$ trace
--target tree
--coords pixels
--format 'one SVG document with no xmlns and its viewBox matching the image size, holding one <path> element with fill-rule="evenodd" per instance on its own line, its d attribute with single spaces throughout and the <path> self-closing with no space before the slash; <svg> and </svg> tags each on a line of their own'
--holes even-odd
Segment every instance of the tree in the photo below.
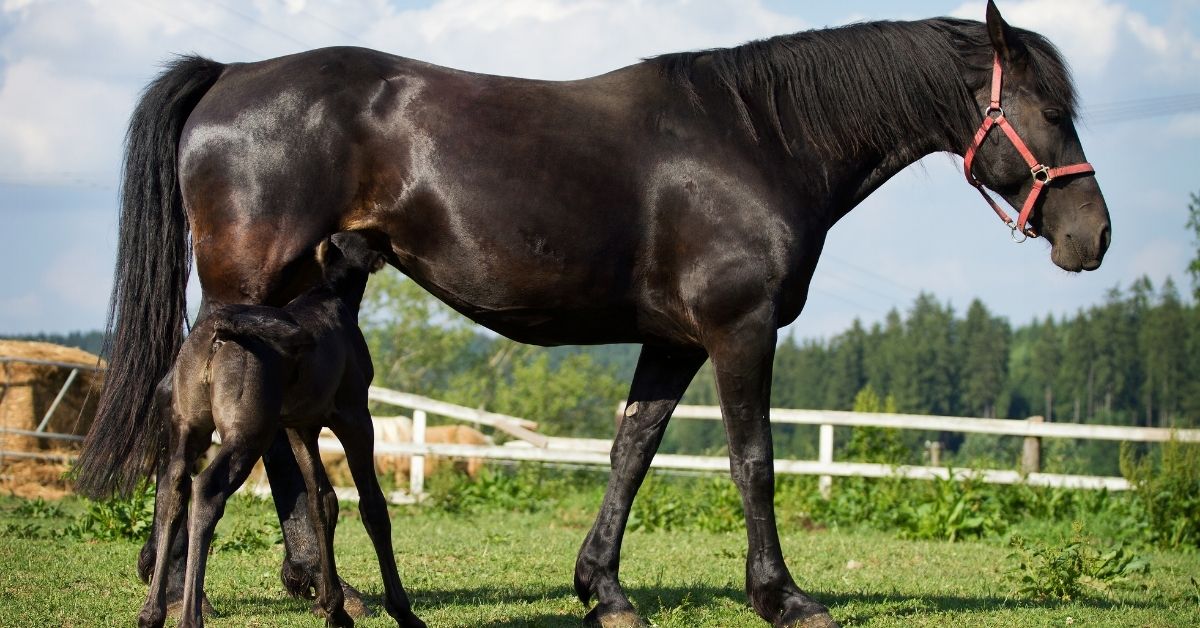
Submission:
<svg viewBox="0 0 1200 628">
<path fill-rule="evenodd" d="M 1179 409 L 1179 399 L 1187 366 L 1187 327 L 1184 309 L 1173 281 L 1168 277 L 1162 288 L 1155 306 L 1147 311 L 1142 320 L 1137 339 L 1144 374 L 1141 380 L 1141 396 L 1145 425 L 1156 425 L 1155 414 L 1159 426 L 1173 425 L 1175 416 Z"/>
<path fill-rule="evenodd" d="M 1200 303 L 1200 195 L 1192 192 L 1188 206 L 1188 219 L 1186 225 L 1192 232 L 1196 248 L 1196 252 L 1187 269 L 1193 280 L 1193 299 Z"/>
<path fill-rule="evenodd" d="M 867 335 L 859 320 L 855 318 L 850 329 L 833 339 L 830 345 L 830 358 L 827 379 L 824 389 L 825 393 L 822 407 L 843 410 L 851 408 L 856 394 L 866 382 L 864 366 L 864 351 Z"/>
<path fill-rule="evenodd" d="M 1052 316 L 1048 316 L 1043 324 L 1039 329 L 1032 350 L 1031 372 L 1034 377 L 1035 383 L 1040 386 L 1044 401 L 1043 411 L 1045 420 L 1050 421 L 1054 420 L 1054 385 L 1059 373 L 1061 354 L 1060 340 L 1057 327 Z"/>
<path fill-rule="evenodd" d="M 1011 334 L 1008 324 L 1001 318 L 991 316 L 982 302 L 975 298 L 970 305 L 962 329 L 963 361 L 961 372 L 963 377 L 960 386 L 964 410 L 988 418 L 997 417 L 996 404 L 1008 378 L 1008 368 Z"/>
<path fill-rule="evenodd" d="M 897 357 L 896 371 L 893 375 L 893 387 L 888 391 L 896 396 L 897 404 L 902 411 L 929 414 L 952 415 L 958 406 L 956 390 L 959 364 L 955 339 L 957 326 L 951 309 L 940 305 L 932 295 L 922 293 L 916 300 L 906 323 L 903 350 Z"/>
<path fill-rule="evenodd" d="M 376 381 L 379 385 L 539 421 L 542 431 L 553 434 L 612 436 L 613 410 L 625 394 L 625 384 L 615 378 L 615 366 L 598 364 L 584 351 L 576 350 L 557 357 L 548 349 L 529 346 L 482 333 L 468 320 L 398 273 L 379 273 L 369 283 L 360 318 L 376 370 Z"/>
</svg>

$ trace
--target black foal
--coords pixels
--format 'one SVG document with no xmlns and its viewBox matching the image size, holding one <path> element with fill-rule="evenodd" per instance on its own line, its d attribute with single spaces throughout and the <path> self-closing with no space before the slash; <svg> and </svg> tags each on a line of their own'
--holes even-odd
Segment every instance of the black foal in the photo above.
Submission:
<svg viewBox="0 0 1200 628">
<path fill-rule="evenodd" d="M 205 565 L 213 533 L 229 496 L 243 484 L 255 462 L 263 455 L 281 428 L 285 431 L 308 490 L 308 508 L 317 533 L 321 566 L 318 598 L 329 626 L 351 626 L 354 622 L 345 610 L 333 558 L 333 535 L 339 507 L 319 457 L 317 439 L 321 427 L 330 427 L 344 446 L 349 467 L 359 491 L 361 516 L 379 559 L 385 590 L 385 608 L 401 627 L 425 626 L 412 612 L 394 561 L 386 502 L 374 472 L 372 423 L 367 407 L 367 390 L 373 375 L 368 349 L 357 323 L 357 314 L 369 274 L 384 265 L 384 256 L 373 250 L 362 233 L 338 232 L 316 248 L 324 280 L 282 308 L 236 305 L 218 308 L 196 326 L 180 350 L 174 366 L 169 418 L 169 459 L 157 486 L 157 550 L 148 598 L 138 618 L 141 626 L 162 626 L 166 613 L 166 586 L 170 546 L 183 517 L 191 483 L 191 503 L 181 626 L 201 625 Z M 221 445 L 211 464 L 192 481 L 189 470 L 209 445 L 214 428 L 221 436 Z"/>
</svg>

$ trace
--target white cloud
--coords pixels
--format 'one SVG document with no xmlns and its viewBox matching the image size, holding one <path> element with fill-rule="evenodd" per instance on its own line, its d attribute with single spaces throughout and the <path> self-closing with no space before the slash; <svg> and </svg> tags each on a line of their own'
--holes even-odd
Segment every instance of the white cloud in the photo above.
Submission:
<svg viewBox="0 0 1200 628">
<path fill-rule="evenodd" d="M 86 77 L 69 77 L 59 73 L 50 59 L 28 58 L 7 64 L 0 94 L 0 145 L 7 147 L 0 155 L 0 170 L 7 178 L 46 179 L 51 177 L 97 179 L 111 172 L 113 164 L 119 160 L 124 121 L 132 104 L 131 94 L 117 85 Z"/>
<path fill-rule="evenodd" d="M 9 182 L 110 178 L 116 173 L 126 121 L 139 91 L 169 54 L 195 51 L 223 61 L 255 60 L 325 45 L 366 43 L 382 50 L 465 69 L 548 79 L 580 78 L 638 61 L 639 57 L 672 50 L 736 44 L 749 39 L 802 28 L 804 24 L 766 9 L 757 2 L 719 0 L 700 4 L 681 0 L 512 0 L 442 0 L 425 9 L 398 11 L 384 1 L 311 6 L 300 0 L 258 2 L 230 7 L 211 3 L 148 1 L 100 2 L 22 2 L 6 0 L 1 18 L 12 25 L 0 43 L 0 146 L 0 171 Z"/>
<path fill-rule="evenodd" d="M 1016 2 L 1003 2 L 1001 12 L 1010 24 L 1038 32 L 1046 36 L 1060 48 L 1078 74 L 1094 77 L 1104 77 L 1115 57 L 1131 52 L 1123 49 L 1123 38 L 1127 36 L 1149 55 L 1152 69 L 1159 72 L 1168 72 L 1184 67 L 1189 72 L 1200 72 L 1200 42 L 1186 30 L 1186 24 L 1155 25 L 1142 13 L 1122 3 L 1109 0 L 1025 0 Z M 977 2 L 968 2 L 959 6 L 952 14 L 958 17 L 983 20 L 982 10 Z"/>
<path fill-rule="evenodd" d="M 1026 0 L 1022 2 L 1004 2 L 1001 11 L 1007 22 L 1015 26 L 1035 31 L 1049 38 L 1063 51 L 1078 73 L 1100 75 L 1115 52 L 1120 28 L 1127 9 L 1107 0 Z M 980 2 L 968 2 L 953 11 L 954 16 L 983 21 L 984 13 Z"/>
</svg>

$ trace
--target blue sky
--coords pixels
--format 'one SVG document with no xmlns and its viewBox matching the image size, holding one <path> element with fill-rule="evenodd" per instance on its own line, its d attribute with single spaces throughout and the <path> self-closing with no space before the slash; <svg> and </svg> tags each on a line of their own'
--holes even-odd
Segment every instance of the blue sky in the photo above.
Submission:
<svg viewBox="0 0 1200 628">
<path fill-rule="evenodd" d="M 140 0 L 0 0 L 0 333 L 93 329 L 103 325 L 115 251 L 117 179 L 125 122 L 141 87 L 171 53 L 196 52 L 225 62 L 255 60 L 327 45 L 364 45 L 457 68 L 535 78 L 566 79 L 594 75 L 660 52 L 737 44 L 757 37 L 869 19 L 908 19 L 944 15 L 983 19 L 984 1 L 855 1 L 816 3 L 775 0 L 446 0 L 435 2 L 176 1 Z M 1075 70 L 1085 111 L 1080 134 L 1112 212 L 1113 246 L 1100 271 L 1072 276 L 1052 266 L 1044 241 L 1011 244 L 1007 231 L 962 179 L 959 159 L 936 154 L 900 174 L 834 228 L 815 278 L 808 308 L 791 330 L 799 337 L 828 336 L 845 328 L 853 318 L 877 321 L 891 308 L 906 309 L 919 291 L 929 291 L 961 312 L 975 296 L 1019 325 L 1037 316 L 1069 314 L 1101 301 L 1109 288 L 1147 274 L 1158 286 L 1169 274 L 1186 289 L 1183 270 L 1196 247 L 1184 229 L 1189 192 L 1200 191 L 1200 111 L 1195 107 L 1168 115 L 1116 121 L 1103 113 L 1132 100 L 1178 96 L 1200 100 L 1200 0 L 1125 3 L 1119 0 L 1002 0 L 998 5 L 1011 23 L 1042 32 L 1058 44 Z"/>
</svg>

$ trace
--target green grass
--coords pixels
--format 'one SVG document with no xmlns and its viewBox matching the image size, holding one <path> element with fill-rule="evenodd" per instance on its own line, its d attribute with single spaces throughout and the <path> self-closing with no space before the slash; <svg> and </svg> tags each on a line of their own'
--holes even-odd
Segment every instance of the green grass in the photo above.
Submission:
<svg viewBox="0 0 1200 628">
<path fill-rule="evenodd" d="M 807 530 L 784 521 L 783 544 L 791 569 L 801 585 L 830 607 L 834 616 L 846 626 L 1200 626 L 1200 593 L 1191 578 L 1200 578 L 1200 559 L 1195 552 L 1147 552 L 1152 570 L 1108 595 L 1095 594 L 1068 602 L 1032 600 L 1017 594 L 1018 584 L 1009 573 L 1017 565 L 1005 536 L 965 542 L 898 540 L 895 534 L 875 531 Z M 571 590 L 574 557 L 597 505 L 593 493 L 584 498 L 566 499 L 532 513 L 493 511 L 454 515 L 428 508 L 394 508 L 392 515 L 397 559 L 417 612 L 432 626 L 577 626 L 584 611 Z M 145 597 L 145 586 L 137 579 L 134 567 L 139 544 L 127 541 L 82 541 L 67 537 L 44 538 L 73 521 L 84 508 L 79 500 L 64 500 L 60 510 L 31 519 L 14 513 L 21 500 L 0 497 L 0 563 L 0 626 L 64 626 L 131 625 Z M 743 531 L 715 533 L 687 531 L 630 532 L 624 545 L 622 579 L 636 607 L 656 626 L 765 626 L 748 607 L 742 586 L 745 544 Z M 257 550 L 252 542 L 249 549 L 216 551 L 209 559 L 208 593 L 219 614 L 208 622 L 213 626 L 320 626 L 322 621 L 308 613 L 312 602 L 287 598 L 276 575 L 283 550 L 277 544 Z M 338 529 L 337 555 L 340 574 L 363 590 L 379 609 L 380 579 L 372 552 L 354 508 L 345 507 Z M 238 531 L 273 524 L 273 510 L 259 499 L 235 497 L 217 534 L 233 539 Z M 379 615 L 359 622 L 363 626 L 395 625 Z"/>
</svg>

